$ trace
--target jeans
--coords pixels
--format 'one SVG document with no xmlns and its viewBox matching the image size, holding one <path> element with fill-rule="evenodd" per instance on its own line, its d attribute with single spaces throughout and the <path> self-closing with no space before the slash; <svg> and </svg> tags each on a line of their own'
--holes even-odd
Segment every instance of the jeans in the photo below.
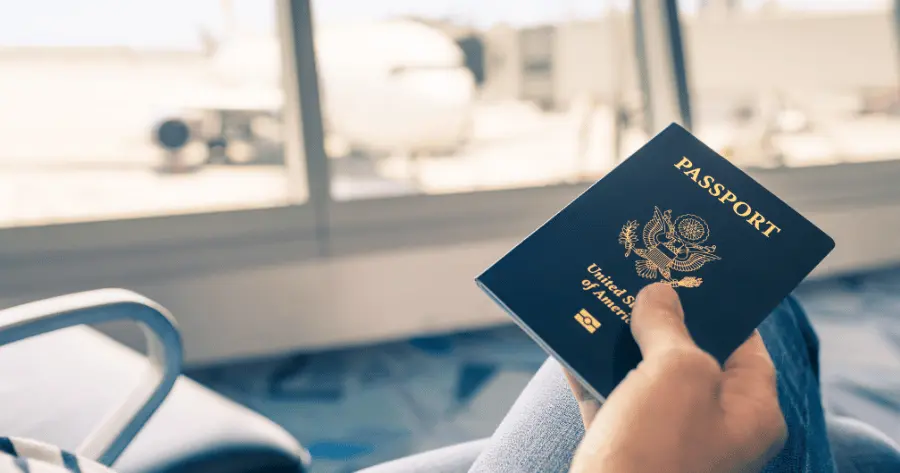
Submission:
<svg viewBox="0 0 900 473">
<path fill-rule="evenodd" d="M 892 442 L 858 421 L 830 419 L 827 426 L 819 388 L 818 340 L 805 314 L 793 298 L 788 298 L 758 327 L 777 370 L 779 400 L 788 428 L 788 439 L 784 448 L 765 468 L 763 472 L 844 473 L 867 473 L 900 472 L 900 454 Z M 530 382 L 493 435 L 489 438 L 410 457 L 368 469 L 366 473 L 402 473 L 424 471 L 439 473 L 480 473 L 531 472 L 550 473 L 567 471 L 584 430 L 578 407 L 565 381 L 560 365 L 551 359 L 547 361 Z"/>
</svg>

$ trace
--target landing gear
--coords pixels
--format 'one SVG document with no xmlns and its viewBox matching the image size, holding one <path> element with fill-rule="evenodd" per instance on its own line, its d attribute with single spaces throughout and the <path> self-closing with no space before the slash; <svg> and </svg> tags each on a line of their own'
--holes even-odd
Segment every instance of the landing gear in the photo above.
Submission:
<svg viewBox="0 0 900 473">
<path fill-rule="evenodd" d="M 263 164 L 284 164 L 280 124 L 276 115 L 268 112 L 237 110 L 209 111 L 210 118 L 204 128 L 214 136 L 206 141 L 209 151 L 208 164 L 242 165 Z"/>
<path fill-rule="evenodd" d="M 164 158 L 162 169 L 168 172 L 182 172 L 197 169 L 205 165 L 282 165 L 284 161 L 280 122 L 277 114 L 269 111 L 237 110 L 198 110 L 185 112 L 180 117 L 164 119 L 154 129 L 153 140 L 163 150 Z"/>
</svg>

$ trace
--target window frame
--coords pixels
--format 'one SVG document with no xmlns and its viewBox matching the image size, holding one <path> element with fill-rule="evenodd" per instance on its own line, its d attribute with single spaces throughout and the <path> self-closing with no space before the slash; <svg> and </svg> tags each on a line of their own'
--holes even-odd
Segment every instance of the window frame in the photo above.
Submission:
<svg viewBox="0 0 900 473">
<path fill-rule="evenodd" d="M 15 274 L 0 282 L 0 293 L 88 274 L 100 281 L 110 277 L 125 278 L 181 271 L 221 270 L 223 261 L 238 267 L 320 258 L 337 258 L 359 253 L 427 246 L 461 244 L 467 241 L 522 238 L 591 185 L 587 182 L 503 190 L 492 190 L 440 195 L 416 195 L 336 202 L 332 197 L 318 101 L 312 44 L 310 0 L 277 0 L 283 38 L 305 38 L 305 46 L 291 39 L 285 53 L 286 123 L 293 124 L 286 143 L 286 172 L 294 184 L 284 207 L 157 216 L 79 223 L 68 223 L 0 229 L 0 261 L 8 268 L 15 268 Z M 871 163 L 843 164 L 803 168 L 751 169 L 747 172 L 803 214 L 827 216 L 829 228 L 853 216 L 854 210 L 900 206 L 900 160 Z M 887 263 L 891 258 L 900 259 L 900 243 L 878 233 L 899 227 L 899 222 L 885 222 L 885 228 L 843 229 L 835 268 L 845 271 Z M 304 185 L 309 189 L 307 201 L 298 190 Z M 881 244 L 879 255 L 871 245 Z M 312 89 L 313 96 L 301 94 Z"/>
</svg>

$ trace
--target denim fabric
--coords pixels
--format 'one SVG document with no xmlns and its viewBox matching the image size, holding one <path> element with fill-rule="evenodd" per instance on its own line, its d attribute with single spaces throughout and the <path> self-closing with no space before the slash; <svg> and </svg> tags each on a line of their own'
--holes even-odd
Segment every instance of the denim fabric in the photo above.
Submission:
<svg viewBox="0 0 900 473">
<path fill-rule="evenodd" d="M 817 473 L 835 472 L 835 468 L 828 440 L 818 381 L 818 340 L 804 313 L 792 298 L 788 298 L 762 323 L 759 329 L 777 369 L 780 403 L 788 425 L 789 437 L 784 450 L 766 466 L 764 472 Z M 470 471 L 474 473 L 531 472 L 551 473 L 567 471 L 575 449 L 584 433 L 577 404 L 569 391 L 558 363 L 550 359 L 540 370 L 513 407 L 481 455 L 477 458 Z"/>
<path fill-rule="evenodd" d="M 780 403 L 788 425 L 789 436 L 785 449 L 765 467 L 764 472 L 779 472 L 828 473 L 837 471 L 841 473 L 883 473 L 900 472 L 900 449 L 881 433 L 858 421 L 832 417 L 826 422 L 819 389 L 818 340 L 807 318 L 797 302 L 789 297 L 760 325 L 760 331 L 777 369 Z M 365 473 L 408 473 L 422 471 L 448 473 L 550 473 L 567 471 L 576 448 L 584 433 L 578 407 L 565 381 L 559 364 L 551 359 L 542 366 L 515 403 L 491 438 L 417 455 L 368 469 Z"/>
<path fill-rule="evenodd" d="M 468 471 L 476 458 L 485 448 L 489 440 L 485 438 L 442 448 L 406 457 L 362 470 L 356 473 L 464 473 Z"/>
<path fill-rule="evenodd" d="M 818 339 L 804 312 L 795 299 L 789 297 L 760 325 L 759 330 L 776 367 L 780 405 L 788 427 L 788 440 L 782 452 L 768 464 L 763 471 L 768 473 L 783 472 L 823 473 L 836 471 L 827 434 L 826 424 L 819 383 Z"/>
<path fill-rule="evenodd" d="M 585 433 L 578 406 L 565 381 L 561 367 L 555 360 L 549 359 L 539 370 L 526 387 L 491 438 L 490 442 L 469 471 L 489 473 L 535 472 L 548 473 L 567 471 L 577 446 Z"/>
</svg>

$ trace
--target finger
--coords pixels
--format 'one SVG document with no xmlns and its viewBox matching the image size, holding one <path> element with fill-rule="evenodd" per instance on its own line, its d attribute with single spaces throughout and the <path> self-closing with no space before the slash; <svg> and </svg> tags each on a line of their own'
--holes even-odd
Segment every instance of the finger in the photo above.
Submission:
<svg viewBox="0 0 900 473">
<path fill-rule="evenodd" d="M 580 413 L 582 417 L 585 428 L 589 427 L 600 408 L 601 402 L 590 393 L 576 377 L 567 370 L 563 370 L 568 383 L 578 404 Z"/>
<path fill-rule="evenodd" d="M 742 444 L 757 447 L 759 460 L 763 462 L 770 459 L 780 452 L 787 437 L 787 429 L 783 413 L 780 407 L 775 366 L 758 331 L 755 330 L 751 335 L 727 360 L 724 367 L 724 377 L 721 386 L 720 397 L 723 406 L 731 412 L 733 418 L 748 419 L 731 434 L 744 439 Z"/>
<path fill-rule="evenodd" d="M 775 366 L 757 329 L 753 331 L 750 337 L 731 354 L 724 366 L 724 370 L 727 375 L 738 375 L 749 382 L 758 382 L 762 380 L 774 386 L 775 380 Z"/>
<path fill-rule="evenodd" d="M 632 333 L 645 359 L 679 348 L 696 347 L 684 323 L 684 314 L 677 293 L 670 286 L 660 283 L 654 283 L 641 290 L 637 297 L 630 324 Z"/>
<path fill-rule="evenodd" d="M 744 370 L 756 371 L 764 373 L 774 373 L 775 366 L 763 340 L 758 330 L 754 330 L 750 337 L 734 351 L 725 363 L 725 371 Z"/>
</svg>

